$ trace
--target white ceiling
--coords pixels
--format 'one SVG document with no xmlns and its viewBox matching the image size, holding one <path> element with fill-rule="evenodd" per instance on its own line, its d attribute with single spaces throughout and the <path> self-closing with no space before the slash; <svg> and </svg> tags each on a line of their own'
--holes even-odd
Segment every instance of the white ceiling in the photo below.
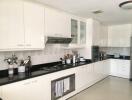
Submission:
<svg viewBox="0 0 132 100">
<path fill-rule="evenodd" d="M 132 10 L 124 10 L 120 8 L 119 8 L 118 4 L 126 0 L 35 0 L 41 2 L 48 5 L 56 8 L 59 9 L 75 14 L 83 17 L 92 17 L 106 24 L 111 24 L 128 23 L 132 23 Z M 101 10 L 105 11 L 101 14 L 94 14 L 90 12 L 94 11 L 96 10 Z"/>
</svg>

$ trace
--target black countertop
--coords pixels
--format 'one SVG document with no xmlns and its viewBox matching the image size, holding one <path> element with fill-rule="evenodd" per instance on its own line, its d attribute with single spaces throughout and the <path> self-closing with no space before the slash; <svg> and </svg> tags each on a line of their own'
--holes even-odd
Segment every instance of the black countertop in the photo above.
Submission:
<svg viewBox="0 0 132 100">
<path fill-rule="evenodd" d="M 31 73 L 23 73 L 19 74 L 17 70 L 18 69 L 14 69 L 15 75 L 11 76 L 8 75 L 8 70 L 4 70 L 0 71 L 0 86 L 16 82 L 23 80 L 29 79 L 35 77 L 48 74 L 64 70 L 80 66 L 92 63 L 94 63 L 90 60 L 85 61 L 87 62 L 80 62 L 75 64 L 67 65 L 63 65 L 59 62 L 56 62 L 44 64 L 36 65 L 32 66 L 31 71 Z M 111 58 L 111 56 L 106 59 L 122 59 L 122 58 L 115 58 L 112 56 Z M 123 60 L 130 60 L 128 59 L 124 59 L 124 57 Z M 106 60 L 105 58 L 104 60 Z"/>
<path fill-rule="evenodd" d="M 113 56 L 115 55 L 107 55 L 107 59 L 117 59 L 126 60 L 130 60 L 130 56 L 121 55 L 118 57 Z"/>
<path fill-rule="evenodd" d="M 81 62 L 74 64 L 68 65 L 64 65 L 60 64 L 60 62 L 49 63 L 45 64 L 36 65 L 32 66 L 31 71 L 30 73 L 17 73 L 17 69 L 15 69 L 15 75 L 11 76 L 8 75 L 8 70 L 1 71 L 0 74 L 1 72 L 0 77 L 0 86 L 16 82 L 23 80 L 29 79 L 35 77 L 48 74 L 60 71 L 67 69 L 68 69 L 84 65 L 91 63 L 91 61 L 87 61 L 85 62 Z"/>
</svg>

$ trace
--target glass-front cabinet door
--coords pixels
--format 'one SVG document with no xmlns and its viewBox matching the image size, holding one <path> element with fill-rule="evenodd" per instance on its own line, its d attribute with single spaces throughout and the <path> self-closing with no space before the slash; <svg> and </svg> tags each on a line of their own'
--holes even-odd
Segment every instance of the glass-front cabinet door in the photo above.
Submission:
<svg viewBox="0 0 132 100">
<path fill-rule="evenodd" d="M 71 32 L 72 42 L 73 44 L 77 44 L 78 42 L 78 21 L 74 19 L 71 19 Z"/>
<path fill-rule="evenodd" d="M 86 44 L 86 22 L 84 22 L 80 21 L 80 44 Z"/>
</svg>

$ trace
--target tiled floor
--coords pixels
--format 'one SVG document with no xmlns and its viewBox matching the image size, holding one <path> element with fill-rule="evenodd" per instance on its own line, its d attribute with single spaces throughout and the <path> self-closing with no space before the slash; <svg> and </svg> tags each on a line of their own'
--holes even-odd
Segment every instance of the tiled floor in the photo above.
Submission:
<svg viewBox="0 0 132 100">
<path fill-rule="evenodd" d="M 107 78 L 102 81 L 100 81 L 100 82 L 85 90 L 69 99 L 67 100 L 132 100 L 132 82 L 131 82 L 127 79 L 120 78 L 114 77 L 109 77 Z"/>
</svg>

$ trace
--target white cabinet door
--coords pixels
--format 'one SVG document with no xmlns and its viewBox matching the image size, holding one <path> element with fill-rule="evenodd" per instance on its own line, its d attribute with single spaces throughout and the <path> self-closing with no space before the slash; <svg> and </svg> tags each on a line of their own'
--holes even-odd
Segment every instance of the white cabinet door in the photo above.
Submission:
<svg viewBox="0 0 132 100">
<path fill-rule="evenodd" d="M 100 29 L 99 42 L 98 40 L 99 46 L 103 47 L 107 47 L 108 45 L 108 26 L 105 26 L 101 24 Z"/>
<path fill-rule="evenodd" d="M 112 59 L 111 62 L 111 74 L 110 72 L 111 75 L 125 78 L 129 78 L 130 72 L 130 60 L 122 60 L 116 59 Z"/>
<path fill-rule="evenodd" d="M 117 60 L 113 60 L 113 59 L 109 61 L 111 62 L 110 69 L 110 75 L 115 76 L 119 75 L 117 74 L 118 70 L 118 65 L 116 61 Z"/>
<path fill-rule="evenodd" d="M 94 74 L 94 69 L 93 64 L 88 64 L 86 69 L 87 71 L 87 84 L 92 85 L 95 83 Z"/>
<path fill-rule="evenodd" d="M 78 23 L 79 25 L 79 23 L 77 19 L 71 19 L 71 34 L 72 40 L 72 44 L 78 44 L 79 40 L 78 42 L 79 35 L 79 31 L 78 33 L 79 27 Z"/>
<path fill-rule="evenodd" d="M 43 99 L 40 100 L 51 100 L 51 84 L 52 78 L 53 76 L 49 74 L 50 75 L 44 75 L 40 77 L 42 77 L 41 80 L 41 86 L 42 84 L 41 89 L 43 90 L 42 94 L 43 92 L 43 97 L 42 95 Z M 37 98 L 37 100 L 38 100 L 38 99 Z"/>
<path fill-rule="evenodd" d="M 78 89 L 82 89 L 86 88 L 91 85 L 92 85 L 93 80 L 94 82 L 93 72 L 93 68 L 92 64 L 87 64 L 89 65 L 84 65 L 77 68 L 76 69 L 77 73 L 76 74 L 76 88 Z M 94 84 L 94 83 L 93 82 L 93 84 Z"/>
<path fill-rule="evenodd" d="M 130 47 L 130 40 L 132 29 L 132 25 L 130 24 L 124 24 L 122 25 L 117 25 L 109 26 L 108 29 L 108 46 L 115 47 Z"/>
<path fill-rule="evenodd" d="M 90 44 L 88 42 L 92 42 L 91 45 L 103 46 L 101 47 L 106 46 L 107 46 L 108 42 L 108 27 L 104 25 L 102 25 L 99 21 L 91 19 L 88 19 L 87 22 L 87 34 L 88 34 L 86 38 L 90 40 L 87 40 L 87 45 L 88 44 Z"/>
<path fill-rule="evenodd" d="M 43 49 L 44 47 L 44 7 L 41 5 L 35 3 L 29 2 L 24 2 L 24 18 L 25 34 L 25 48 L 28 49 Z"/>
<path fill-rule="evenodd" d="M 99 41 L 100 37 L 99 39 L 100 33 L 100 28 L 101 26 L 99 22 L 95 20 L 93 20 L 93 25 L 92 23 L 93 27 L 92 25 L 93 29 L 92 30 L 92 36 L 93 34 L 92 39 L 93 45 L 99 45 Z"/>
<path fill-rule="evenodd" d="M 71 37 L 71 19 L 69 15 L 63 12 L 59 11 L 49 8 L 45 8 L 45 31 L 47 36 L 51 36 L 62 37 Z"/>
<path fill-rule="evenodd" d="M 0 98 L 3 100 L 2 97 L 2 85 L 0 88 Z"/>
<path fill-rule="evenodd" d="M 87 65 L 83 65 L 85 66 L 81 66 L 77 68 L 76 79 L 76 85 L 77 89 L 81 89 L 82 88 L 87 84 L 88 80 L 88 76 Z"/>
<path fill-rule="evenodd" d="M 23 1 L 11 0 L 13 1 L 7 0 L 1 0 L 0 3 L 0 34 L 0 50 L 5 50 L 9 51 L 16 50 L 25 50 L 25 48 L 28 49 L 43 49 L 44 47 L 44 8 L 41 6 L 35 3 Z"/>
<path fill-rule="evenodd" d="M 2 50 L 19 49 L 24 48 L 24 30 L 23 23 L 24 25 L 23 20 L 23 3 L 21 1 L 13 0 L 9 1 L 11 0 L 1 0 L 0 3 L 0 49 Z"/>
<path fill-rule="evenodd" d="M 74 48 L 74 47 L 79 48 L 84 48 L 86 46 L 87 34 L 87 26 L 86 19 L 74 16 L 72 16 L 71 21 L 71 33 L 72 41 L 70 45 L 70 46 Z"/>
<path fill-rule="evenodd" d="M 118 65 L 118 76 L 125 78 L 129 78 L 130 72 L 130 62 L 128 61 L 124 61 L 124 63 L 121 62 L 123 61 L 119 61 L 120 63 Z"/>
<path fill-rule="evenodd" d="M 42 88 L 44 87 L 42 86 L 46 84 L 42 84 L 42 79 L 39 77 L 31 79 L 18 82 L 2 86 L 2 99 L 5 100 L 46 100 L 44 96 L 46 95 L 44 94 L 46 90 L 44 89 L 46 88 Z M 47 100 L 49 100 L 48 98 Z"/>
<path fill-rule="evenodd" d="M 103 64 L 102 63 L 103 67 L 103 71 L 104 77 L 105 77 L 109 76 L 110 72 L 110 62 L 111 64 L 110 60 L 105 60 L 101 61 Z"/>
<path fill-rule="evenodd" d="M 102 60 L 104 61 L 100 61 L 93 63 L 94 71 L 95 78 L 96 80 L 100 80 L 108 76 L 109 74 L 110 66 L 110 62 L 107 60 Z"/>
<path fill-rule="evenodd" d="M 86 22 L 84 21 L 80 21 L 80 44 L 85 45 L 86 43 Z"/>
<path fill-rule="evenodd" d="M 103 67 L 101 62 L 96 62 L 94 63 L 94 67 L 95 79 L 97 80 L 100 79 L 98 80 L 102 79 L 103 73 Z"/>
</svg>

